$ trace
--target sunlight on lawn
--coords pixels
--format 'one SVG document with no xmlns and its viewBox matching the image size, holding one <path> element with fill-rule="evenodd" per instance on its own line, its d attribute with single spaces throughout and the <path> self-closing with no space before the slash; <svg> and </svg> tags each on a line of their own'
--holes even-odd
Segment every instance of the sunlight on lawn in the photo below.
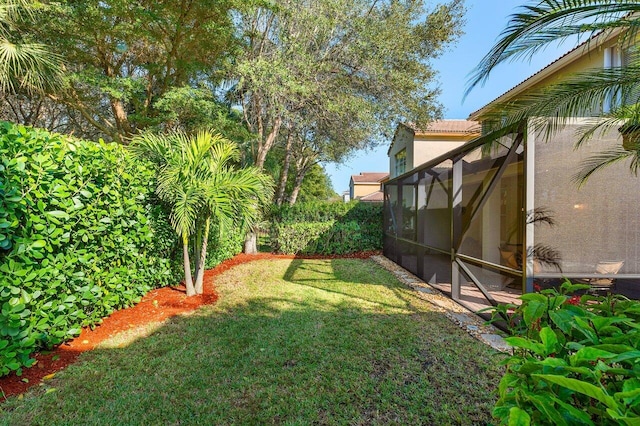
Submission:
<svg viewBox="0 0 640 426">
<path fill-rule="evenodd" d="M 425 424 L 487 424 L 495 397 L 493 393 L 502 371 L 494 352 L 466 334 L 372 261 L 353 259 L 321 260 L 261 260 L 233 268 L 214 279 L 220 297 L 215 305 L 203 307 L 192 315 L 173 318 L 143 338 L 135 332 L 113 339 L 109 345 L 82 355 L 81 361 L 55 376 L 50 385 L 58 390 L 45 394 L 42 388 L 31 393 L 22 400 L 12 399 L 1 406 L 0 424 L 75 424 L 111 424 L 116 417 L 121 424 Z"/>
</svg>

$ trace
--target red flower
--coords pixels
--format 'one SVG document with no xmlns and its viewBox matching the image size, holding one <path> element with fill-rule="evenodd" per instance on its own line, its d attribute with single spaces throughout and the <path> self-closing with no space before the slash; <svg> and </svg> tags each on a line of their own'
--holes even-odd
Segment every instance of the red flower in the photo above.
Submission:
<svg viewBox="0 0 640 426">
<path fill-rule="evenodd" d="M 541 291 L 542 287 L 539 284 L 535 283 L 534 282 L 533 287 L 534 291 L 538 292 Z"/>
<path fill-rule="evenodd" d="M 573 296 L 564 303 L 575 305 L 578 305 L 580 302 L 580 296 L 576 295 Z"/>
</svg>

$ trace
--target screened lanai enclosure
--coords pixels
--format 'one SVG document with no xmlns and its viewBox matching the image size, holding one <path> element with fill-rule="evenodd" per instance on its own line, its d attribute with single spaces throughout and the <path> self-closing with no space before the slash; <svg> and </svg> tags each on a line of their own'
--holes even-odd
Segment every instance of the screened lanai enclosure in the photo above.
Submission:
<svg viewBox="0 0 640 426">
<path fill-rule="evenodd" d="M 384 217 L 384 255 L 464 305 L 475 311 L 497 303 L 515 302 L 522 293 L 560 284 L 566 278 L 588 284 L 594 293 L 617 292 L 632 298 L 640 298 L 640 188 L 638 179 L 624 162 L 605 168 L 588 179 L 580 188 L 574 178 L 584 160 L 595 153 L 621 146 L 621 135 L 615 130 L 598 135 L 578 150 L 574 149 L 577 130 L 584 124 L 577 120 L 548 140 L 532 131 L 515 131 L 488 146 L 482 137 L 470 142 L 386 183 Z"/>
</svg>

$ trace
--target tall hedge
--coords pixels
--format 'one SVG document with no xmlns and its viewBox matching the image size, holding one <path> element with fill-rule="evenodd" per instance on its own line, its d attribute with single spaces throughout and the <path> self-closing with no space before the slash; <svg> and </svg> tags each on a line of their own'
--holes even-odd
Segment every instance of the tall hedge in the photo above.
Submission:
<svg viewBox="0 0 640 426">
<path fill-rule="evenodd" d="M 270 215 L 270 236 L 272 249 L 276 252 L 290 254 L 346 254 L 362 251 L 381 250 L 383 237 L 382 226 L 382 205 L 378 204 L 353 201 L 349 203 L 337 202 L 321 202 L 299 203 L 292 206 L 286 206 L 274 208 Z"/>
<path fill-rule="evenodd" d="M 178 282 L 177 269 L 171 267 L 176 238 L 160 206 L 153 203 L 153 172 L 139 162 L 132 161 L 120 145 L 82 141 L 36 129 L 0 122 L 0 376 L 33 364 L 29 356 L 35 350 L 50 347 L 78 334 L 81 327 L 95 324 L 114 310 L 133 304 L 151 288 Z"/>
</svg>

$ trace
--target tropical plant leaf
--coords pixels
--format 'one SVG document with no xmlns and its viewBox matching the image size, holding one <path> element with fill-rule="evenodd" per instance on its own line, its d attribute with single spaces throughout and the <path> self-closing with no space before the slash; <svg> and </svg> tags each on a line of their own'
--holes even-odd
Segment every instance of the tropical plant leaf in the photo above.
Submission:
<svg viewBox="0 0 640 426">
<path fill-rule="evenodd" d="M 554 384 L 561 386 L 592 398 L 604 404 L 608 407 L 614 409 L 618 407 L 613 397 L 605 393 L 605 391 L 589 383 L 580 380 L 561 376 L 545 374 L 533 374 L 533 376 Z"/>
</svg>

